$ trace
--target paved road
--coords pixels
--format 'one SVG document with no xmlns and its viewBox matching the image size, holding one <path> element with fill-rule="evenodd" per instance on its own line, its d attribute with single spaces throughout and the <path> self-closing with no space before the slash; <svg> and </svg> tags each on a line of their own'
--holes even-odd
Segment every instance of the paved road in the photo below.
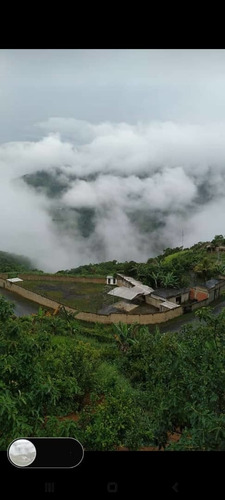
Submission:
<svg viewBox="0 0 225 500">
<path fill-rule="evenodd" d="M 163 324 L 159 325 L 158 324 L 160 331 L 164 332 L 175 331 L 179 331 L 181 327 L 185 324 L 198 324 L 199 320 L 196 318 L 195 313 L 187 313 L 167 324 Z M 225 300 L 223 300 L 215 305 L 211 304 L 211 306 L 213 314 L 219 314 L 225 306 Z"/>
<path fill-rule="evenodd" d="M 37 313 L 39 309 L 40 305 L 37 304 L 14 293 L 9 291 L 2 288 L 0 288 L 0 295 L 4 296 L 8 301 L 14 303 L 15 307 L 14 312 L 16 316 L 23 316 L 35 313 Z"/>
</svg>

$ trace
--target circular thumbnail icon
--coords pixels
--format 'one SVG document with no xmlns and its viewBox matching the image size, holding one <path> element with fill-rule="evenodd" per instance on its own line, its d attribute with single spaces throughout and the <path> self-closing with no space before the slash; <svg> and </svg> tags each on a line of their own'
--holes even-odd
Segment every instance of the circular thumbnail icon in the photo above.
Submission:
<svg viewBox="0 0 225 500">
<path fill-rule="evenodd" d="M 8 453 L 9 458 L 12 463 L 17 466 L 22 467 L 28 466 L 33 463 L 35 459 L 37 454 L 36 449 L 33 443 L 30 441 L 26 439 L 17 439 L 9 446 Z"/>
</svg>

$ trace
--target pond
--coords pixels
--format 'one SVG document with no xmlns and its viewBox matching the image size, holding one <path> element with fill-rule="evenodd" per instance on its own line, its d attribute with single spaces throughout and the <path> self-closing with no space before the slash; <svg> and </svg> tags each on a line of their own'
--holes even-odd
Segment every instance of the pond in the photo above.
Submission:
<svg viewBox="0 0 225 500">
<path fill-rule="evenodd" d="M 0 288 L 0 296 L 2 296 L 10 302 L 15 303 L 14 314 L 19 317 L 20 316 L 31 315 L 29 314 L 37 313 L 39 309 L 41 306 L 38 304 L 22 297 L 10 291 Z"/>
</svg>

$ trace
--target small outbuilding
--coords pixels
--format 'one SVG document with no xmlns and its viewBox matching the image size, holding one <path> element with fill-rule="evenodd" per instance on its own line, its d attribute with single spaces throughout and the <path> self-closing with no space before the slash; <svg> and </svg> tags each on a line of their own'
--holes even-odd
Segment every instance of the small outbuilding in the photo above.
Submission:
<svg viewBox="0 0 225 500">
<path fill-rule="evenodd" d="M 189 288 L 181 288 L 177 289 L 171 288 L 158 288 L 154 290 L 154 296 L 157 296 L 164 299 L 169 300 L 169 302 L 172 302 L 178 305 L 182 304 L 188 301 L 189 299 Z"/>
<path fill-rule="evenodd" d="M 117 283 L 117 279 L 110 275 L 109 274 L 106 278 L 106 283 L 109 285 L 116 285 Z"/>
<path fill-rule="evenodd" d="M 6 279 L 7 282 L 13 283 L 22 282 L 23 280 L 19 278 L 9 278 L 11 279 Z"/>
<path fill-rule="evenodd" d="M 127 276 L 124 275 L 120 273 L 117 273 L 118 280 L 118 284 L 121 286 L 124 286 L 129 288 L 136 287 L 134 286 L 142 288 L 142 290 L 146 292 L 145 295 L 152 293 L 154 290 L 154 289 L 146 285 L 142 284 L 142 282 L 134 279 L 134 278 Z"/>
<path fill-rule="evenodd" d="M 175 302 L 168 301 L 166 300 L 162 302 L 159 306 L 159 311 L 162 312 L 174 309 L 178 307 L 179 307 L 179 305 L 174 303 Z"/>
<path fill-rule="evenodd" d="M 116 287 L 107 294 L 128 300 L 132 300 L 138 297 L 138 296 L 142 296 L 145 295 L 145 291 L 142 288 L 135 286 L 131 288 L 130 288 L 122 286 L 120 287 Z"/>
<path fill-rule="evenodd" d="M 205 284 L 198 285 L 194 287 L 190 290 L 190 299 L 200 301 L 205 299 L 209 299 L 211 301 L 215 300 L 221 295 L 221 291 L 225 290 L 225 279 L 216 279 L 212 278 L 204 283 Z"/>
</svg>

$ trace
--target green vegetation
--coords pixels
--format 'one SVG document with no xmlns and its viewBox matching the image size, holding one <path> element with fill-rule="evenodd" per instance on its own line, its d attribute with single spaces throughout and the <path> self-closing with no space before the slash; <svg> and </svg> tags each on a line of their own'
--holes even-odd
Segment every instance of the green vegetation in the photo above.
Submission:
<svg viewBox="0 0 225 500">
<path fill-rule="evenodd" d="M 111 261 L 109 261 L 98 264 L 91 264 L 80 266 L 76 268 L 72 268 L 71 270 L 61 270 L 56 273 L 57 274 L 79 276 L 84 276 L 82 277 L 89 276 L 93 276 L 100 277 L 108 275 L 113 275 L 124 270 L 124 263 L 119 263 L 115 260 Z"/>
<path fill-rule="evenodd" d="M 199 242 L 189 248 L 175 247 L 177 248 L 166 248 L 163 253 L 153 258 L 149 258 L 146 263 L 139 263 L 134 261 L 118 262 L 116 260 L 99 263 L 92 263 L 67 270 L 61 270 L 54 274 L 61 276 L 100 277 L 105 277 L 109 275 L 115 276 L 119 273 L 131 276 L 154 288 L 161 287 L 182 287 L 189 286 L 192 282 L 196 283 L 201 282 L 221 274 L 225 273 L 225 253 L 212 252 L 207 252 L 207 243 Z M 37 275 L 47 275 L 42 271 L 34 268 L 31 262 L 25 257 L 11 254 L 4 252 L 0 252 L 0 272 L 10 273 L 9 277 L 13 277 L 20 273 L 27 273 Z M 91 221 L 95 214 L 90 212 L 86 209 L 78 214 L 85 223 L 84 237 L 92 230 L 88 225 Z M 215 247 L 225 244 L 225 238 L 221 235 L 216 235 L 211 242 Z"/>
<path fill-rule="evenodd" d="M 220 246 L 220 245 L 223 246 L 225 245 L 225 237 L 222 235 L 216 235 L 213 239 L 211 243 L 213 244 L 211 245 Z"/>
<path fill-rule="evenodd" d="M 116 450 L 121 447 L 137 450 L 143 447 L 168 450 L 225 450 L 225 309 L 217 316 L 213 315 L 210 308 L 202 308 L 195 313 L 196 323 L 181 326 L 179 333 L 164 333 L 162 324 L 159 328 L 120 324 L 115 325 L 87 324 L 77 320 L 63 308 L 54 316 L 40 309 L 37 315 L 16 318 L 13 313 L 13 306 L 0 297 L 0 449 L 5 450 L 10 442 L 18 436 L 71 436 L 79 439 L 87 450 Z M 105 276 L 119 272 L 132 276 L 155 288 L 160 286 L 173 287 L 187 286 L 192 282 L 198 283 L 225 272 L 225 254 L 207 252 L 206 243 L 200 242 L 189 248 L 168 248 L 158 257 L 148 259 L 146 263 L 127 262 L 119 264 L 116 260 L 98 264 L 91 264 L 67 271 L 59 271 L 59 275 Z M 0 272 L 7 272 L 12 278 L 16 273 L 32 272 L 41 276 L 38 281 L 23 281 L 22 286 L 79 310 L 95 312 L 103 305 L 107 286 L 103 284 L 87 283 L 71 283 L 60 281 L 46 281 L 41 278 L 42 271 L 33 270 L 30 262 L 23 257 L 0 252 Z M 224 245 L 225 238 L 218 234 L 212 241 L 215 246 Z M 178 437 L 176 441 L 169 439 L 174 432 Z M 107 303 L 114 299 L 108 295 Z"/>
<path fill-rule="evenodd" d="M 32 265 L 31 261 L 27 258 L 23 256 L 0 251 L 0 272 L 3 273 L 10 273 L 14 274 L 17 273 L 31 270 L 32 269 Z M 11 276 L 9 277 L 13 277 L 15 276 Z"/>
<path fill-rule="evenodd" d="M 145 447 L 169 450 L 225 450 L 225 310 L 217 316 L 212 315 L 210 308 L 204 308 L 196 313 L 197 325 L 184 325 L 180 333 L 160 333 L 158 329 L 150 334 L 147 327 L 120 324 L 116 325 L 83 324 L 62 308 L 57 316 L 48 316 L 40 309 L 36 316 L 15 318 L 12 310 L 2 297 L 0 306 L 0 449 L 5 450 L 10 442 L 18 436 L 70 436 L 79 439 L 87 450 L 116 450 L 120 447 L 128 447 L 131 451 Z M 169 440 L 174 431 L 179 438 L 176 442 Z"/>
<path fill-rule="evenodd" d="M 181 250 L 172 254 L 168 255 L 165 256 L 165 252 L 164 255 L 164 263 L 170 263 L 173 259 L 178 257 L 179 259 L 182 253 L 182 257 L 186 252 L 187 254 L 188 250 Z"/>
<path fill-rule="evenodd" d="M 109 275 L 115 276 L 119 272 L 133 277 L 154 288 L 163 287 L 167 287 L 176 288 L 189 286 L 191 284 L 196 284 L 221 274 L 225 273 L 225 254 L 221 253 L 219 256 L 217 252 L 207 252 L 207 243 L 199 242 L 191 247 L 183 249 L 182 247 L 170 248 L 166 248 L 161 255 L 153 258 L 149 258 L 146 263 L 138 263 L 134 261 L 127 261 L 122 263 L 115 260 L 96 264 L 90 264 L 67 270 L 61 270 L 56 274 L 65 275 L 97 277 Z M 225 243 L 225 238 L 220 235 L 216 235 L 212 241 L 216 247 Z"/>
</svg>

